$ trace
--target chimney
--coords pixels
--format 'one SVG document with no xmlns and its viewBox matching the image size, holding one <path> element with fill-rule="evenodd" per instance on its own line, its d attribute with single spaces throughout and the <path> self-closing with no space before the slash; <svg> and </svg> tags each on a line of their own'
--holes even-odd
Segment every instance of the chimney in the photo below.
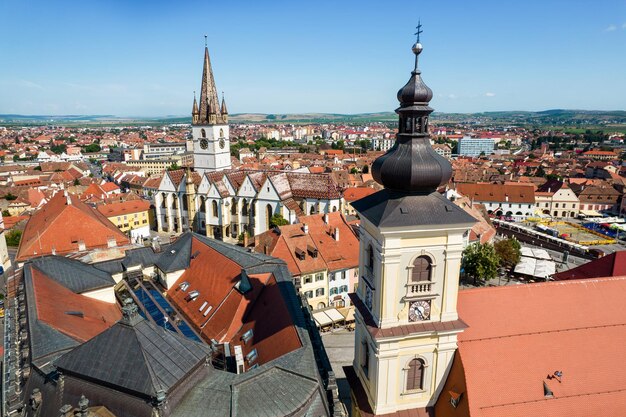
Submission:
<svg viewBox="0 0 626 417">
<path fill-rule="evenodd" d="M 324 216 L 324 222 L 325 224 L 329 224 L 329 217 L 328 213 L 325 213 Z"/>
<path fill-rule="evenodd" d="M 336 227 L 334 233 L 334 237 L 336 241 L 339 241 L 339 229 L 340 228 Z"/>
<path fill-rule="evenodd" d="M 64 191 L 64 194 L 66 198 L 66 205 L 68 205 L 68 206 L 72 204 L 71 198 L 69 194 L 68 195 L 67 191 Z"/>
<path fill-rule="evenodd" d="M 306 234 L 308 234 L 309 229 L 307 224 L 305 222 L 302 227 L 303 232 Z"/>
</svg>

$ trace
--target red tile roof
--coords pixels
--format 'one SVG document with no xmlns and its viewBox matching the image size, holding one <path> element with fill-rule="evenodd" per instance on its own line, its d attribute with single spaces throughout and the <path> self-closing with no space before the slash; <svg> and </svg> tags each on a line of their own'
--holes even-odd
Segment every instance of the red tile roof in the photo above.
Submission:
<svg viewBox="0 0 626 417">
<path fill-rule="evenodd" d="M 474 183 L 459 183 L 456 187 L 457 191 L 462 194 L 475 201 L 496 202 L 502 202 L 535 204 L 534 185 L 521 183 L 517 184 L 510 183 L 506 184 Z"/>
<path fill-rule="evenodd" d="M 37 313 L 37 318 L 59 331 L 81 342 L 85 342 L 110 327 L 121 318 L 121 313 L 116 303 L 108 303 L 83 295 L 75 293 L 47 276 L 32 266 L 32 281 Z M 80 312 L 83 316 L 78 315 L 66 314 L 70 312 Z"/>
<path fill-rule="evenodd" d="M 191 252 L 197 255 L 190 260 L 190 265 L 167 293 L 168 297 L 188 319 L 205 340 L 215 339 L 219 341 L 242 345 L 244 356 L 256 347 L 260 364 L 277 358 L 302 346 L 293 322 L 275 278 L 270 274 L 249 275 L 252 289 L 243 295 L 233 287 L 239 281 L 242 268 L 239 264 L 193 237 Z M 242 343 L 241 338 L 242 334 L 251 327 L 255 337 L 248 343 Z M 206 317 L 199 309 L 205 301 L 212 309 Z M 196 300 L 188 300 L 188 294 L 194 290 L 200 292 Z M 189 287 L 185 292 L 179 285 L 184 282 L 189 283 Z"/>
<path fill-rule="evenodd" d="M 621 276 L 626 276 L 626 251 L 618 251 L 571 269 L 552 275 L 553 279 L 558 281 L 576 279 L 598 278 L 602 277 Z"/>
<path fill-rule="evenodd" d="M 348 202 L 352 202 L 360 199 L 370 195 L 378 191 L 374 188 L 368 187 L 351 187 L 344 190 L 344 199 Z"/>
<path fill-rule="evenodd" d="M 464 377 L 467 389 L 465 397 L 471 416 L 518 416 L 541 415 L 554 417 L 578 415 L 623 415 L 626 404 L 626 367 L 622 366 L 623 349 L 626 339 L 626 277 L 617 277 L 465 290 L 458 293 L 458 313 L 469 326 L 458 338 L 457 360 L 461 359 L 463 375 L 450 374 L 443 393 Z M 545 398 L 543 388 L 544 381 L 554 394 L 554 398 Z M 556 371 L 563 372 L 561 382 L 546 377 Z M 439 401 L 449 401 L 443 394 Z"/>
<path fill-rule="evenodd" d="M 117 246 L 128 244 L 130 240 L 102 214 L 83 203 L 75 195 L 69 194 L 65 195 L 59 192 L 47 203 L 40 209 L 32 215 L 25 228 L 18 250 L 16 261 L 23 261 L 31 257 L 54 253 L 61 254 L 71 253 L 79 250 L 79 242 L 82 241 L 87 249 L 107 247 L 109 239 L 114 239 Z"/>
<path fill-rule="evenodd" d="M 109 217 L 125 215 L 143 212 L 149 210 L 150 206 L 150 202 L 143 200 L 131 200 L 106 204 L 97 206 L 97 210 L 105 216 Z"/>
</svg>

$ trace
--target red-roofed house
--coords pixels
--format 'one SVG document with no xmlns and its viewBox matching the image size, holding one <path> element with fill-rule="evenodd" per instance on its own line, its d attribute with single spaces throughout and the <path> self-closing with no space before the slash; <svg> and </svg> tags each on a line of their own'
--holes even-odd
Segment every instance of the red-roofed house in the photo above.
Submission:
<svg viewBox="0 0 626 417">
<path fill-rule="evenodd" d="M 43 207 L 33 214 L 27 224 L 22 236 L 16 257 L 16 261 L 23 262 L 32 257 L 50 254 L 66 254 L 89 249 L 113 247 L 129 244 L 129 239 L 102 214 L 83 203 L 77 196 L 65 193 L 57 193 Z"/>
</svg>

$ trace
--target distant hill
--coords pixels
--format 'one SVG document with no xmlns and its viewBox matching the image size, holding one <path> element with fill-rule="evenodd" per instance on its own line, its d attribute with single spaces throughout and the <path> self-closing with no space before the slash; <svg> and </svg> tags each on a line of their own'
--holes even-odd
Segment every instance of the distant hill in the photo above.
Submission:
<svg viewBox="0 0 626 417">
<path fill-rule="evenodd" d="M 484 124 L 501 125 L 572 126 L 580 127 L 591 126 L 613 126 L 624 127 L 626 123 L 626 110 L 609 111 L 552 109 L 537 112 L 523 111 L 499 111 L 475 113 L 433 113 L 432 117 L 434 121 L 445 124 L 464 123 L 478 125 Z M 178 124 L 191 123 L 191 118 L 187 116 L 141 117 L 121 117 L 110 115 L 34 115 L 0 114 L 0 125 L 23 125 L 30 124 L 39 125 L 43 124 L 56 125 L 149 125 Z M 261 123 L 265 124 L 282 123 L 348 123 L 393 122 L 397 121 L 397 115 L 393 112 L 379 112 L 355 114 L 318 113 L 286 114 L 242 113 L 229 115 L 232 123 Z"/>
</svg>

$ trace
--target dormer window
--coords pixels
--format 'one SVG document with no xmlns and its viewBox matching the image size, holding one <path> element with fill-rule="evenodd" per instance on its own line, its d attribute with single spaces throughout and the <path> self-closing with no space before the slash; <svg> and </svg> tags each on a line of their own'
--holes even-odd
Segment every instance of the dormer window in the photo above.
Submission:
<svg viewBox="0 0 626 417">
<path fill-rule="evenodd" d="M 192 301 L 196 299 L 200 295 L 199 291 L 195 290 L 194 290 L 190 292 L 189 293 L 185 298 L 186 301 Z"/>
<path fill-rule="evenodd" d="M 181 290 L 185 292 L 189 287 L 190 284 L 186 281 L 182 282 L 179 286 Z"/>
<path fill-rule="evenodd" d="M 258 357 L 257 350 L 255 348 L 246 355 L 246 361 L 247 359 L 248 363 L 253 363 Z"/>
<path fill-rule="evenodd" d="M 299 248 L 296 248 L 295 250 L 295 254 L 298 259 L 302 261 L 305 260 L 306 256 L 306 252 L 303 250 Z"/>
<path fill-rule="evenodd" d="M 249 329 L 242 335 L 242 339 L 244 343 L 244 344 L 248 342 L 253 336 L 253 329 Z"/>
</svg>

